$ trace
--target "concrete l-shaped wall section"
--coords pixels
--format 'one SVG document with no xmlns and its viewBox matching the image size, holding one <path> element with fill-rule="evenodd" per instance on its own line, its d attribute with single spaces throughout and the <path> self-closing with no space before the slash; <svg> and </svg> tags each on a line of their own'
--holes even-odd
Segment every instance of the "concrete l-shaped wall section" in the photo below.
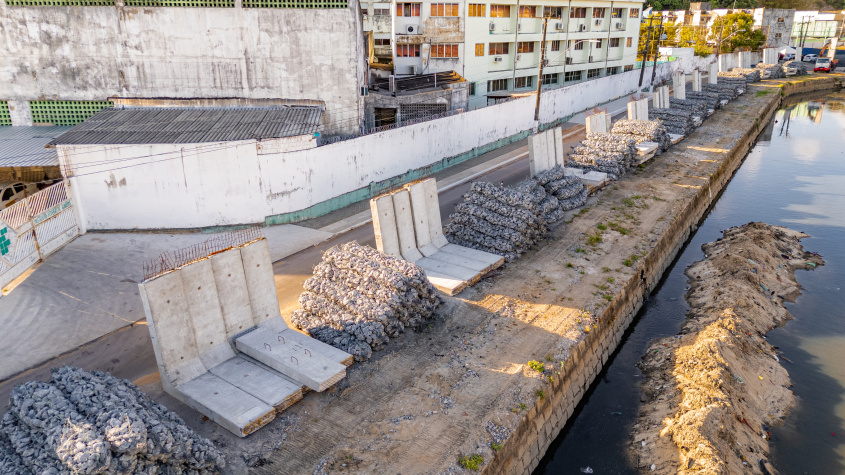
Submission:
<svg viewBox="0 0 845 475">
<path fill-rule="evenodd" d="M 244 437 L 274 419 L 276 414 L 302 398 L 304 386 L 321 392 L 345 376 L 345 368 L 353 361 L 350 355 L 288 328 L 280 314 L 267 240 L 262 239 L 220 252 L 142 282 L 139 287 L 163 388 L 167 392 L 240 437 Z"/>
</svg>

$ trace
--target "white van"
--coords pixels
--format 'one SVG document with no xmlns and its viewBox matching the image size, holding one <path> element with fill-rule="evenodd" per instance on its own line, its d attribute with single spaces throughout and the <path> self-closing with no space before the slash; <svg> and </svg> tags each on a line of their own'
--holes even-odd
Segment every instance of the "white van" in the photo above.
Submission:
<svg viewBox="0 0 845 475">
<path fill-rule="evenodd" d="M 27 196 L 29 196 L 39 191 L 37 185 L 34 183 L 13 182 L 9 183 L 0 183 L 0 209 L 6 209 Z"/>
</svg>

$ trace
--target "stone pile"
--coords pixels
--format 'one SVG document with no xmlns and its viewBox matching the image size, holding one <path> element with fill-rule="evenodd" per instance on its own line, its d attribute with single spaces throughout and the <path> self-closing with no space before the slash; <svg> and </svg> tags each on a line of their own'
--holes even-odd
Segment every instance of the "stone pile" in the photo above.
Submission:
<svg viewBox="0 0 845 475">
<path fill-rule="evenodd" d="M 767 79 L 773 79 L 780 78 L 784 77 L 783 67 L 779 64 L 775 64 L 757 63 L 756 67 L 761 73 L 761 78 L 764 72 L 768 72 Z"/>
<path fill-rule="evenodd" d="M 721 99 L 719 94 L 714 92 L 696 91 L 686 91 L 687 99 L 704 103 L 708 109 L 716 110 L 722 107 L 720 103 Z"/>
<path fill-rule="evenodd" d="M 688 110 L 693 113 L 693 117 L 697 117 L 702 120 L 707 117 L 708 109 L 707 103 L 703 101 L 691 99 L 684 99 L 670 98 L 670 106 L 672 109 L 683 110 Z M 701 125 L 699 121 L 697 125 Z"/>
<path fill-rule="evenodd" d="M 205 474 L 218 473 L 226 465 L 223 457 L 210 441 L 196 434 L 174 413 L 150 399 L 130 382 L 103 372 L 87 372 L 70 366 L 52 370 L 50 382 L 30 381 L 13 388 L 10 398 L 10 407 L 0 423 L 0 473 L 7 474 L 159 474 L 182 473 Z"/>
<path fill-rule="evenodd" d="M 723 82 L 716 84 L 707 84 L 702 86 L 702 90 L 705 92 L 718 94 L 720 100 L 731 101 L 737 97 L 739 93 L 737 88 L 733 85 Z"/>
<path fill-rule="evenodd" d="M 539 212 L 546 224 L 552 224 L 562 219 L 565 210 L 561 208 L 559 201 L 555 195 L 547 193 L 544 187 L 540 186 L 536 180 L 532 179 L 528 179 L 514 186 L 515 191 L 541 196 L 543 198 L 538 205 Z"/>
<path fill-rule="evenodd" d="M 573 176 L 566 176 L 564 168 L 559 165 L 549 170 L 539 173 L 533 180 L 545 189 L 549 196 L 553 196 L 558 200 L 560 209 L 564 211 L 583 206 L 586 202 L 587 196 L 587 189 L 577 177 Z"/>
<path fill-rule="evenodd" d="M 695 129 L 696 125 L 696 116 L 700 122 L 700 118 L 690 110 L 685 110 L 673 108 L 653 108 L 649 110 L 649 118 L 652 120 L 659 119 L 669 134 L 687 135 Z"/>
<path fill-rule="evenodd" d="M 661 153 L 666 150 L 671 146 L 671 141 L 666 130 L 661 121 L 657 120 L 645 121 L 647 120 L 633 120 L 623 119 L 614 123 L 611 132 L 613 135 L 622 136 L 633 139 L 636 145 L 645 142 L 653 142 L 659 144 L 659 152 Z"/>
<path fill-rule="evenodd" d="M 450 215 L 451 222 L 444 227 L 444 233 L 447 239 L 451 243 L 503 256 L 508 261 L 512 261 L 528 250 L 547 231 L 545 218 L 541 205 L 547 197 L 531 186 L 531 192 L 526 192 L 499 186 L 486 182 L 474 182 L 471 186 L 470 191 L 464 195 L 464 202 L 456 206 L 455 213 Z"/>
<path fill-rule="evenodd" d="M 299 302 L 302 308 L 294 311 L 291 320 L 294 326 L 305 331 L 313 338 L 336 347 L 354 356 L 357 361 L 369 360 L 373 350 L 381 350 L 391 338 L 400 335 L 407 329 L 417 329 L 425 322 L 431 319 L 441 299 L 421 268 L 411 263 L 350 241 L 342 246 L 332 247 L 323 253 L 322 260 L 314 269 L 314 275 L 303 283 L 305 291 L 300 295 Z"/>
<path fill-rule="evenodd" d="M 760 82 L 761 78 L 761 74 L 760 69 L 754 68 L 734 68 L 730 71 L 733 73 L 737 73 L 743 75 L 746 79 L 748 83 Z"/>
<path fill-rule="evenodd" d="M 732 72 L 719 72 L 717 80 L 718 84 L 724 84 L 733 87 L 736 95 L 742 94 L 747 88 L 747 78 L 742 73 L 730 71 Z"/>
<path fill-rule="evenodd" d="M 623 175 L 632 164 L 637 153 L 635 141 L 631 138 L 605 133 L 591 133 L 580 144 L 576 146 L 568 156 L 567 166 L 607 173 L 615 178 Z"/>
<path fill-rule="evenodd" d="M 798 60 L 792 60 L 786 62 L 782 64 L 782 69 L 785 73 L 787 69 L 794 68 L 797 70 L 797 75 L 802 75 L 807 74 L 807 68 L 802 61 Z"/>
</svg>

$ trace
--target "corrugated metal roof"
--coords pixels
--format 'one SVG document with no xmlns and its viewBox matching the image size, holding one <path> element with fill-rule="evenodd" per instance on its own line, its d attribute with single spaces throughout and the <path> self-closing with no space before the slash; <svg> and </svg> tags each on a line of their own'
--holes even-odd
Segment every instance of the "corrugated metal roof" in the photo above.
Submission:
<svg viewBox="0 0 845 475">
<path fill-rule="evenodd" d="M 169 143 L 194 143 L 276 138 L 313 134 L 318 130 L 323 110 L 319 107 L 295 106 L 275 106 L 260 108 L 146 108 L 104 109 L 50 142 L 51 145 L 66 144 L 146 144 Z"/>
<path fill-rule="evenodd" d="M 74 128 L 70 126 L 5 126 L 0 128 L 0 167 L 58 166 L 59 163 L 56 150 L 45 148 L 53 139 Z"/>
</svg>

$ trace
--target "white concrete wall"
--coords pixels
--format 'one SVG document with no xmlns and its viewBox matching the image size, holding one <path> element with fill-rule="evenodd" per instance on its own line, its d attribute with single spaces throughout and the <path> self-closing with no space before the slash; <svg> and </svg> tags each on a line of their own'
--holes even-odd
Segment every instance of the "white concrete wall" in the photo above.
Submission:
<svg viewBox="0 0 845 475">
<path fill-rule="evenodd" d="M 300 211 L 325 201 L 399 175 L 510 137 L 533 128 L 534 98 L 529 97 L 485 108 L 324 146 L 289 153 L 257 151 L 256 141 L 247 141 L 223 144 L 84 147 L 80 146 L 59 146 L 59 155 L 63 171 L 73 173 L 69 187 L 80 212 L 80 226 L 86 229 L 188 228 L 261 222 L 268 216 Z M 637 91 L 640 70 L 609 76 L 544 93 L 541 102 L 541 124 L 555 121 Z M 657 81 L 669 79 L 677 64 L 671 62 L 658 65 Z M 652 68 L 646 68 L 644 87 L 648 84 Z"/>
<path fill-rule="evenodd" d="M 328 132 L 359 132 L 364 109 L 359 87 L 366 85 L 364 49 L 358 0 L 352 0 L 346 9 L 68 7 L 10 7 L 0 4 L 0 100 L 105 100 L 111 97 L 144 98 L 269 98 L 322 100 L 327 105 L 323 120 Z"/>
</svg>

